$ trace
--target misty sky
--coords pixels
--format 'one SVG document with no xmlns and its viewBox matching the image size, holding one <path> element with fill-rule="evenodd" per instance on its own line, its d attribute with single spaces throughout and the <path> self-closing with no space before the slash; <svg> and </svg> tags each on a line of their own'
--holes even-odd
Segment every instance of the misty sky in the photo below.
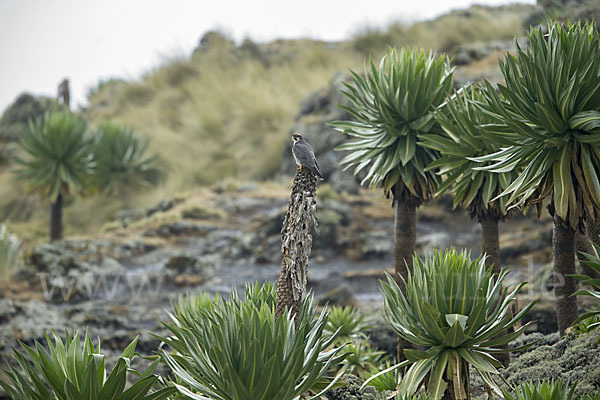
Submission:
<svg viewBox="0 0 600 400">
<path fill-rule="evenodd" d="M 475 3 L 494 5 L 515 2 L 503 0 L 422 0 L 418 1 L 396 0 L 343 1 L 333 0 L 238 0 L 163 0 L 0 0 L 0 113 L 23 91 L 54 96 L 59 82 L 63 77 L 70 77 L 74 105 L 84 104 L 86 90 L 101 78 L 118 77 L 132 80 L 169 57 L 189 55 L 204 32 L 211 29 L 220 29 L 239 41 L 246 37 L 259 41 L 266 41 L 276 38 L 290 38 L 307 37 L 326 40 L 342 40 L 350 37 L 362 28 L 369 26 L 384 26 L 396 20 L 409 21 L 434 17 L 454 8 L 463 8 Z M 536 0 L 522 0 L 519 2 L 533 4 Z"/>
</svg>

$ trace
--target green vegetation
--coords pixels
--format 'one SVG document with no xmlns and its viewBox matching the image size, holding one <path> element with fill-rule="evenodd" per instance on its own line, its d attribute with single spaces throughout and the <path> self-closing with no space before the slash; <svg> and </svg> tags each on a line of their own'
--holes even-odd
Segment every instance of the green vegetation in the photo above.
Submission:
<svg viewBox="0 0 600 400">
<path fill-rule="evenodd" d="M 524 51 L 518 47 L 516 55 L 506 54 L 499 66 L 507 84 L 498 86 L 503 98 L 487 82 L 483 110 L 497 122 L 488 138 L 497 142 L 503 149 L 490 155 L 476 158 L 475 160 L 493 163 L 480 169 L 495 172 L 507 172 L 525 166 L 517 178 L 500 195 L 508 195 L 507 206 L 521 206 L 536 205 L 540 214 L 543 200 L 550 196 L 550 211 L 554 219 L 554 238 L 553 243 L 555 272 L 565 278 L 565 285 L 555 285 L 559 329 L 564 332 L 578 316 L 576 298 L 571 296 L 576 290 L 574 278 L 575 264 L 574 233 L 584 222 L 584 217 L 594 222 L 600 218 L 600 181 L 596 172 L 600 170 L 600 37 L 594 26 L 577 24 L 564 27 L 555 23 L 550 26 L 547 36 L 542 30 L 532 30 L 529 35 L 530 47 Z"/>
<path fill-rule="evenodd" d="M 101 352 L 100 343 L 95 346 L 87 333 L 81 341 L 78 331 L 71 337 L 67 331 L 65 344 L 54 331 L 51 338 L 46 334 L 46 344 L 50 352 L 36 341 L 34 348 L 21 343 L 23 353 L 14 348 L 14 356 L 21 370 L 12 367 L 6 372 L 11 382 L 0 381 L 0 385 L 6 390 L 13 400 L 82 400 L 86 399 L 103 400 L 159 400 L 166 399 L 177 390 L 173 388 L 163 388 L 155 391 L 151 389 L 160 378 L 153 374 L 160 360 L 154 361 L 146 370 L 141 373 L 131 369 L 131 362 L 134 357 L 137 338 L 129 344 L 110 373 L 106 373 L 104 357 Z M 134 383 L 126 389 L 127 378 L 131 373 L 139 375 Z"/>
<path fill-rule="evenodd" d="M 18 177 L 26 182 L 26 189 L 38 191 L 52 202 L 50 214 L 50 240 L 60 240 L 63 234 L 62 217 L 63 197 L 73 193 L 81 193 L 86 190 L 93 167 L 93 161 L 91 151 L 91 138 L 88 131 L 86 122 L 78 116 L 64 111 L 50 113 L 41 118 L 31 122 L 29 130 L 23 132 L 20 137 L 21 146 L 28 157 L 16 159 L 21 168 L 16 171 Z"/>
<path fill-rule="evenodd" d="M 596 308 L 594 310 L 584 313 L 575 320 L 573 324 L 577 324 L 587 332 L 600 326 L 600 320 L 597 318 L 600 317 L 600 309 Z M 586 296 L 590 296 L 600 301 L 600 279 L 584 275 L 574 275 L 575 278 L 581 279 L 583 283 L 589 285 L 597 290 L 582 289 L 573 294 L 574 296 L 581 295 Z M 600 273 L 600 257 L 590 254 L 585 254 L 587 261 L 583 261 L 587 266 L 598 273 Z M 600 245 L 593 244 L 594 247 L 597 253 L 600 254 Z"/>
<path fill-rule="evenodd" d="M 440 186 L 435 196 L 439 196 L 451 187 L 454 197 L 453 204 L 455 208 L 459 205 L 470 212 L 471 217 L 476 217 L 482 226 L 482 252 L 487 255 L 486 266 L 494 265 L 494 272 L 499 273 L 501 268 L 498 223 L 506 217 L 506 197 L 498 197 L 517 176 L 518 170 L 512 170 L 504 172 L 492 172 L 480 170 L 481 165 L 471 158 L 494 153 L 499 149 L 499 145 L 487 138 L 488 134 L 485 130 L 496 121 L 480 110 L 475 103 L 482 100 L 482 95 L 478 87 L 465 87 L 459 91 L 446 102 L 435 115 L 437 120 L 443 129 L 443 135 L 420 135 L 421 145 L 439 152 L 440 157 L 427 166 L 426 170 L 436 171 L 440 175 L 444 176 L 444 182 Z"/>
<path fill-rule="evenodd" d="M 515 389 L 515 394 L 513 395 L 508 391 L 504 390 L 504 400 L 571 400 L 575 397 L 574 395 L 576 384 L 570 387 L 561 380 L 556 381 L 547 381 L 531 382 L 525 383 Z"/>
<path fill-rule="evenodd" d="M 215 400 L 274 399 L 291 400 L 307 392 L 322 379 L 330 367 L 339 364 L 345 356 L 339 347 L 325 351 L 336 338 L 335 334 L 329 338 L 322 335 L 327 319 L 327 309 L 323 310 L 318 316 L 313 305 L 313 297 L 309 295 L 303 299 L 297 329 L 289 313 L 275 320 L 275 291 L 273 285 L 267 284 L 261 288 L 257 286 L 247 286 L 244 300 L 238 298 L 237 293 L 232 291 L 228 300 L 219 299 L 204 307 L 197 307 L 193 302 L 191 309 L 173 315 L 173 322 L 164 324 L 172 335 L 161 339 L 175 351 L 161 354 L 165 361 L 172 369 L 176 377 L 175 385 L 181 394 L 198 399 L 209 398 Z"/>
<path fill-rule="evenodd" d="M 122 127 L 109 123 L 103 123 L 96 132 L 94 139 L 93 156 L 95 161 L 94 180 L 96 186 L 109 193 L 113 193 L 118 190 L 133 190 L 157 183 L 160 172 L 156 165 L 157 155 L 145 155 L 149 145 L 149 140 L 128 126 Z"/>
<path fill-rule="evenodd" d="M 407 360 L 382 372 L 410 365 L 399 385 L 398 389 L 401 394 L 413 395 L 424 382 L 428 394 L 435 399 L 441 399 L 447 390 L 452 399 L 466 399 L 469 393 L 468 366 L 476 370 L 490 391 L 498 395 L 503 394 L 492 376 L 499 373 L 497 369 L 501 364 L 493 355 L 510 351 L 504 346 L 524 332 L 528 323 L 507 334 L 507 330 L 515 325 L 531 308 L 533 304 L 529 304 L 513 317 L 509 311 L 511 303 L 525 283 L 521 283 L 514 289 L 503 289 L 502 284 L 508 272 L 505 268 L 497 277 L 487 268 L 482 257 L 472 261 L 465 250 L 459 254 L 453 248 L 445 252 L 435 251 L 433 255 L 422 260 L 416 255 L 413 262 L 414 270 L 405 281 L 405 294 L 389 275 L 387 283 L 382 283 L 386 318 L 396 332 L 408 342 L 425 347 L 425 350 L 404 349 Z"/>
</svg>

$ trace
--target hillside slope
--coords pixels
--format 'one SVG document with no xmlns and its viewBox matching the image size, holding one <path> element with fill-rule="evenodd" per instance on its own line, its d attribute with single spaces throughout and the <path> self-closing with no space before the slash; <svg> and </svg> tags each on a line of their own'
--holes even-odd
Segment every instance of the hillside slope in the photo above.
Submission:
<svg viewBox="0 0 600 400">
<path fill-rule="evenodd" d="M 350 69 L 361 69 L 366 55 L 371 54 L 377 59 L 387 47 L 409 45 L 444 51 L 473 66 L 461 80 L 482 75 L 481 71 L 495 67 L 495 55 L 481 65 L 465 56 L 464 45 L 481 46 L 476 41 L 496 39 L 505 41 L 523 34 L 525 21 L 530 17 L 532 7 L 516 6 L 493 8 L 477 6 L 466 10 L 456 11 L 436 19 L 411 25 L 394 24 L 386 28 L 363 31 L 347 42 L 330 43 L 310 40 L 280 40 L 260 45 L 249 40 L 237 45 L 221 34 L 208 32 L 191 55 L 174 58 L 151 70 L 138 80 L 130 81 L 115 79 L 101 82 L 89 91 L 89 106 L 81 112 L 94 126 L 106 120 L 131 126 L 151 138 L 151 149 L 159 155 L 167 177 L 156 187 L 148 191 L 126 193 L 118 197 L 97 196 L 86 199 L 71 199 L 65 212 L 66 236 L 95 232 L 121 209 L 148 206 L 163 198 L 212 184 L 224 179 L 249 180 L 272 179 L 281 168 L 283 155 L 302 100 L 320 88 L 327 87 L 338 72 L 346 73 Z M 12 229 L 27 240 L 45 239 L 47 202 L 22 193 L 20 182 L 15 182 L 9 169 L 0 172 L 0 218 L 9 220 Z"/>
</svg>

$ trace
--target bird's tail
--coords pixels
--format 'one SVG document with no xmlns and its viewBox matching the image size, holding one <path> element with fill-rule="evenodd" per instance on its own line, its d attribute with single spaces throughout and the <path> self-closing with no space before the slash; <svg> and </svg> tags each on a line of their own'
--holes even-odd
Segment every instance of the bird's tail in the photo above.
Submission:
<svg viewBox="0 0 600 400">
<path fill-rule="evenodd" d="M 315 167 L 313 171 L 318 176 L 320 180 L 324 180 L 324 178 L 320 171 L 318 167 Z"/>
</svg>

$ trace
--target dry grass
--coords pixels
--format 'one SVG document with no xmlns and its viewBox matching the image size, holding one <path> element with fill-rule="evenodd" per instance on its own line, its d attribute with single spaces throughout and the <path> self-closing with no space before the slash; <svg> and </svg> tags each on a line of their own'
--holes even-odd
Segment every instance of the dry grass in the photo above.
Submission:
<svg viewBox="0 0 600 400">
<path fill-rule="evenodd" d="M 466 10 L 455 11 L 430 21 L 419 22 L 411 25 L 396 23 L 391 25 L 385 29 L 371 28 L 358 34 L 354 39 L 354 45 L 356 49 L 364 54 L 370 54 L 374 56 L 391 46 L 401 47 L 406 46 L 417 47 L 439 51 L 447 51 L 460 44 L 482 41 L 497 40 L 509 40 L 516 36 L 522 36 L 525 31 L 527 18 L 533 10 L 533 6 L 515 5 L 514 6 L 496 7 L 474 6 Z"/>
</svg>

